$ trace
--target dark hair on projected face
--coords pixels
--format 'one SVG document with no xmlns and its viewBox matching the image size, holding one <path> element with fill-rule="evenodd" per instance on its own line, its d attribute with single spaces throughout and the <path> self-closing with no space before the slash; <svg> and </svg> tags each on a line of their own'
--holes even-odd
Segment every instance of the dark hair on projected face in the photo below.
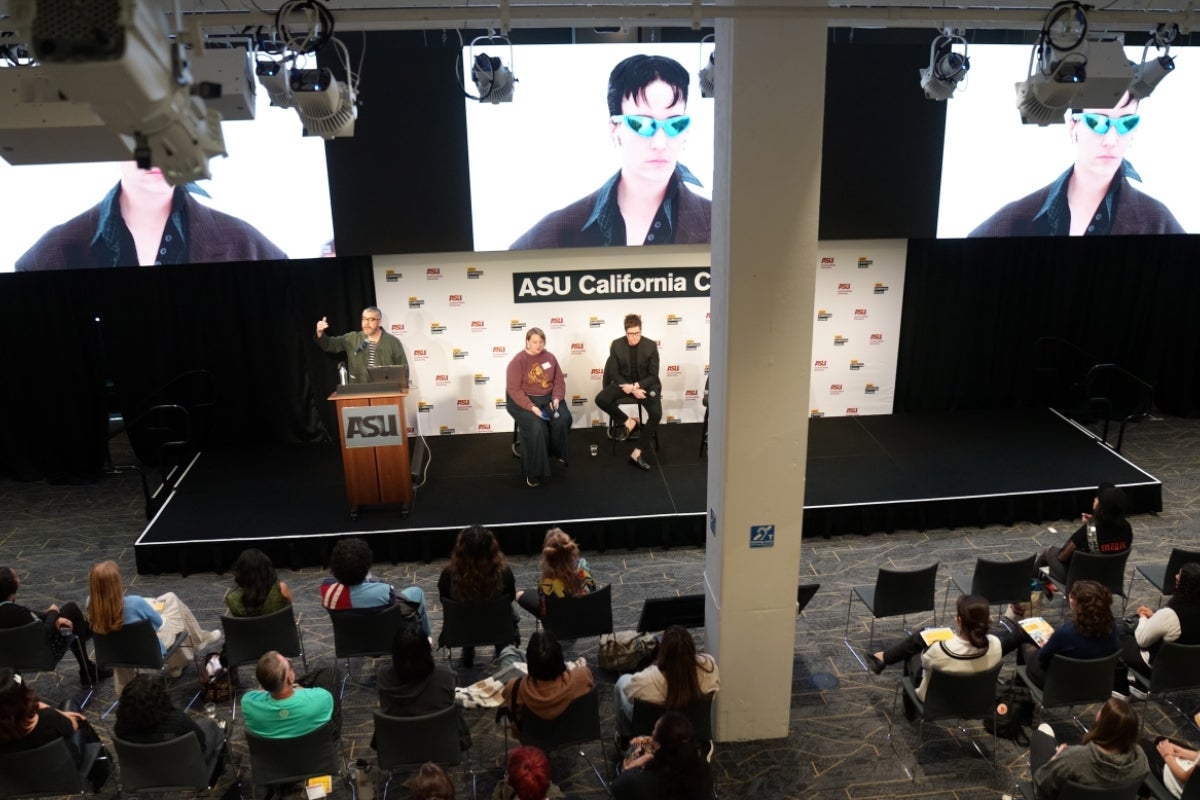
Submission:
<svg viewBox="0 0 1200 800">
<path fill-rule="evenodd" d="M 689 73 L 675 60 L 663 56 L 635 55 L 625 59 L 616 65 L 610 75 L 608 86 L 608 106 L 610 115 L 618 115 L 622 113 L 622 104 L 625 99 L 644 99 L 646 87 L 660 79 L 674 90 L 673 103 L 682 101 L 686 106 L 690 79 Z"/>
</svg>

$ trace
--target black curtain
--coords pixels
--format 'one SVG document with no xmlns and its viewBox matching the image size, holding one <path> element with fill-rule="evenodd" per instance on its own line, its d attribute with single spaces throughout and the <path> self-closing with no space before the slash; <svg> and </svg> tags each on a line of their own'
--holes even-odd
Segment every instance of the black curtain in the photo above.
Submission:
<svg viewBox="0 0 1200 800">
<path fill-rule="evenodd" d="M 9 345 L 0 384 L 6 422 L 0 435 L 0 472 L 19 479 L 84 480 L 97 477 L 103 465 L 108 410 L 116 410 L 134 424 L 153 403 L 193 403 L 195 382 L 175 383 L 175 378 L 194 369 L 212 373 L 213 407 L 206 417 L 207 443 L 307 442 L 328 439 L 335 420 L 326 398 L 336 384 L 336 357 L 325 355 L 312 341 L 316 320 L 326 315 L 336 333 L 358 328 L 361 308 L 374 303 L 374 281 L 370 257 L 213 264 L 147 270 L 138 268 L 13 274 L 0 279 L 0 307 Z M 139 456 L 150 461 L 154 453 L 139 451 Z"/>
<path fill-rule="evenodd" d="M 1184 236 L 937 240 L 912 240 L 908 249 L 895 404 L 896 412 L 1002 408 L 1043 403 L 1033 372 L 1034 346 L 1040 337 L 1061 337 L 1095 356 L 1097 361 L 1117 364 L 1155 387 L 1156 406 L 1163 412 L 1183 416 L 1200 415 L 1200 269 L 1200 238 Z"/>
</svg>

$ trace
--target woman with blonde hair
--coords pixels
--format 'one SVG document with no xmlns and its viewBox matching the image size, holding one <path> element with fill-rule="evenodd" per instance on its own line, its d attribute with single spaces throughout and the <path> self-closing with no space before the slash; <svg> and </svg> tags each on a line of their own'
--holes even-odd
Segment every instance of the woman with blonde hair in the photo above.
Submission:
<svg viewBox="0 0 1200 800">
<path fill-rule="evenodd" d="M 135 594 L 125 594 L 119 567 L 113 560 L 96 563 L 89 575 L 89 598 L 86 617 L 94 634 L 105 635 L 121 629 L 124 625 L 148 619 L 154 628 L 164 652 L 175 640 L 180 632 L 188 634 L 182 646 L 178 648 L 167 663 L 170 677 L 178 677 L 189 660 L 199 651 L 220 641 L 222 637 L 221 629 L 204 632 L 188 607 L 171 591 L 151 600 Z M 117 669 L 115 673 L 118 693 L 133 676 L 134 670 Z"/>
<path fill-rule="evenodd" d="M 552 596 L 560 598 L 583 595 L 596 590 L 596 585 L 586 560 L 582 557 L 577 543 L 560 527 L 553 527 L 547 531 L 544 541 L 541 562 L 541 577 L 537 590 L 525 590 L 517 593 L 517 603 L 539 619 L 545 614 L 545 597 Z"/>
</svg>

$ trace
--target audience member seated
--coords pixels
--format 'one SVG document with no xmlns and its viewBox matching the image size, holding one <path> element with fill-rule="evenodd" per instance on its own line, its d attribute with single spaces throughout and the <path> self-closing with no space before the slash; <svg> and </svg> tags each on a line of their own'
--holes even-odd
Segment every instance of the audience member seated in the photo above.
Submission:
<svg viewBox="0 0 1200 800">
<path fill-rule="evenodd" d="M 1182 566 L 1176 576 L 1177 589 L 1166 606 L 1156 612 L 1145 606 L 1140 606 L 1136 613 L 1136 627 L 1124 627 L 1119 633 L 1123 664 L 1148 680 L 1151 676 L 1154 658 L 1163 642 L 1176 642 L 1187 645 L 1200 644 L 1200 564 L 1189 562 Z M 1128 674 L 1123 671 L 1117 674 L 1114 683 L 1114 691 L 1128 699 L 1131 684 Z"/>
<path fill-rule="evenodd" d="M 662 706 L 671 711 L 681 711 L 701 701 L 703 697 L 719 690 L 719 675 L 715 661 L 709 654 L 697 654 L 694 640 L 689 631 L 681 626 L 670 626 L 664 632 L 653 664 L 640 672 L 620 676 L 616 681 L 614 692 L 619 712 L 615 718 L 619 749 L 623 750 L 629 745 L 625 739 L 632 733 L 633 703 L 638 700 Z"/>
<path fill-rule="evenodd" d="M 486 601 L 506 596 L 510 601 L 516 598 L 515 578 L 493 533 L 482 526 L 474 525 L 461 531 L 458 535 L 447 567 L 443 569 L 438 582 L 439 599 L 448 599 L 459 602 Z M 462 647 L 462 663 L 464 667 L 472 667 L 474 662 L 474 647 Z M 496 654 L 511 642 L 497 642 Z"/>
<path fill-rule="evenodd" d="M 562 528 L 554 527 L 547 532 L 544 540 L 541 562 L 542 575 L 537 590 L 524 590 L 517 593 L 517 602 L 527 611 L 539 618 L 544 616 L 546 597 L 551 595 L 559 598 L 583 595 L 595 590 L 596 585 L 585 558 L 581 556 L 576 542 Z"/>
<path fill-rule="evenodd" d="M 586 666 L 574 666 L 568 669 L 559 643 L 549 631 L 538 631 L 531 635 L 526 652 L 528 676 L 514 678 L 506 683 L 502 692 L 503 701 L 518 729 L 525 712 L 531 713 L 544 720 L 553 720 L 563 713 L 572 701 L 588 693 L 594 684 L 593 674 Z"/>
<path fill-rule="evenodd" d="M 370 573 L 373 555 L 368 543 L 359 537 L 341 538 L 335 545 L 330 556 L 330 570 L 333 576 L 323 580 L 320 589 L 322 605 L 329 610 L 347 610 L 351 609 L 376 611 L 391 607 L 399 598 L 419 621 L 427 636 L 432 635 L 425 604 L 424 592 L 420 587 L 410 586 L 397 593 L 390 584 L 377 581 Z"/>
<path fill-rule="evenodd" d="M 3 565 L 0 569 L 0 629 L 18 628 L 26 625 L 34 619 L 41 621 L 45 628 L 46 639 L 57 662 L 65 654 L 69 640 L 65 633 L 73 632 L 79 641 L 78 645 L 70 647 L 79 665 L 80 686 L 87 687 L 95 684 L 98 673 L 96 664 L 86 657 L 86 643 L 91 637 L 91 631 L 82 612 L 75 603 L 69 602 L 60 607 L 53 603 L 43 612 L 37 612 L 16 603 L 15 596 L 21 584 L 15 570 Z M 99 672 L 99 678 L 112 677 L 111 669 L 105 668 Z"/>
<path fill-rule="evenodd" d="M 236 587 L 225 595 L 224 602 L 231 616 L 238 617 L 255 617 L 277 612 L 292 604 L 292 596 L 286 584 L 279 580 L 270 558 L 258 548 L 248 548 L 239 555 L 233 566 L 232 571 Z"/>
<path fill-rule="evenodd" d="M 178 677 L 187 663 L 193 659 L 196 653 L 211 645 L 217 644 L 222 638 L 222 630 L 203 631 L 189 608 L 172 592 L 149 600 L 139 595 L 125 593 L 118 565 L 111 560 L 97 563 L 90 572 L 87 618 L 93 633 L 105 635 L 140 620 L 149 620 L 153 626 L 164 652 L 173 643 L 180 632 L 188 634 L 183 644 L 166 663 L 171 677 Z M 116 672 L 116 687 L 119 693 L 132 677 L 134 670 L 119 668 Z"/>
<path fill-rule="evenodd" d="M 1030 750 L 1030 765 L 1037 800 L 1054 800 L 1068 781 L 1090 786 L 1111 787 L 1128 783 L 1146 775 L 1149 770 L 1146 756 L 1136 742 L 1140 721 L 1128 702 L 1112 697 L 1098 711 L 1094 726 L 1084 736 L 1081 745 L 1071 746 L 1057 743 L 1052 727 L 1044 723 L 1033 733 Z"/>
<path fill-rule="evenodd" d="M 30 687 L 25 685 L 21 676 L 9 668 L 0 668 L 0 753 L 17 753 L 35 749 L 60 738 L 65 739 L 77 765 L 81 765 L 86 745 L 101 741 L 73 700 L 65 701 L 57 711 L 38 699 L 37 693 Z M 111 769 L 111 761 L 99 758 L 88 775 L 95 792 L 99 792 Z"/>
<path fill-rule="evenodd" d="M 1195 765 L 1200 759 L 1200 752 L 1191 748 L 1184 743 L 1171 740 L 1164 737 L 1159 737 L 1153 742 L 1142 742 L 1142 748 L 1147 758 L 1150 772 L 1161 779 L 1164 787 L 1176 798 L 1182 797 L 1185 786 L 1193 775 Z"/>
<path fill-rule="evenodd" d="M 380 707 L 385 714 L 400 717 L 412 717 L 432 714 L 454 705 L 457 674 L 445 663 L 435 663 L 429 639 L 415 621 L 398 629 L 393 639 L 391 664 L 381 664 L 377 671 L 377 678 Z M 470 729 L 459 716 L 460 742 L 464 750 L 470 747 Z"/>
<path fill-rule="evenodd" d="M 1072 555 L 1077 551 L 1105 554 L 1117 554 L 1125 552 L 1131 547 L 1133 534 L 1126 517 L 1128 502 L 1124 492 L 1110 483 L 1101 483 L 1093 503 L 1093 512 L 1081 514 L 1082 524 L 1061 548 L 1052 546 L 1045 548 L 1035 561 L 1035 578 L 1041 578 L 1040 567 L 1047 567 L 1052 577 L 1061 583 L 1065 583 Z"/>
<path fill-rule="evenodd" d="M 562 800 L 567 797 L 552 781 L 550 761 L 544 751 L 534 746 L 521 746 L 510 751 L 506 763 L 505 775 L 493 792 L 492 800 Z"/>
<path fill-rule="evenodd" d="M 651 737 L 636 737 L 623 763 L 623 770 L 612 785 L 614 800 L 708 800 L 712 795 L 712 778 L 710 766 L 701 755 L 693 738 L 693 724 L 681 713 L 669 710 L 657 722 Z"/>
<path fill-rule="evenodd" d="M 1028 677 L 1039 687 L 1044 686 L 1045 674 L 1056 654 L 1078 659 L 1093 659 L 1106 657 L 1118 651 L 1119 646 L 1116 628 L 1112 614 L 1112 594 L 1108 588 L 1094 581 L 1080 580 L 1075 583 L 1067 597 L 1072 618 L 1060 624 L 1041 648 L 1029 640 L 1022 644 L 1018 652 L 1018 662 L 1026 665 Z"/>
<path fill-rule="evenodd" d="M 411 800 L 455 800 L 455 787 L 452 779 L 442 767 L 432 762 L 427 762 L 421 766 L 417 773 L 405 783 L 405 787 L 410 791 Z"/>
<path fill-rule="evenodd" d="M 911 676 L 917 687 L 917 696 L 924 701 L 930 671 L 960 674 L 984 672 L 996 666 L 1002 658 L 1002 643 L 997 637 L 988 633 L 990 612 L 988 601 L 979 595 L 963 595 L 958 598 L 956 609 L 956 635 L 927 645 L 920 630 L 881 651 L 868 654 L 873 672 L 879 675 L 887 665 L 903 662 L 904 674 Z M 910 719 L 915 713 L 915 709 L 905 694 L 905 710 Z"/>
<path fill-rule="evenodd" d="M 170 741 L 187 734 L 193 734 L 200 745 L 206 764 L 210 765 L 210 786 L 224 770 L 225 734 L 213 719 L 194 717 L 174 707 L 168 695 L 162 675 L 140 674 L 133 678 L 121 693 L 114 733 L 124 741 L 147 744 Z"/>
<path fill-rule="evenodd" d="M 323 686 L 312 685 L 322 681 L 317 679 L 297 681 L 290 660 L 276 651 L 269 651 L 260 658 L 256 667 L 256 678 L 263 689 L 248 691 L 242 698 L 241 703 L 246 729 L 261 737 L 278 739 L 299 737 L 316 729 L 333 719 L 334 723 L 333 738 L 340 738 L 340 714 L 335 701 L 335 694 Z M 335 677 L 335 670 L 325 668 L 314 674 Z M 331 681 L 324 680 L 327 687 Z"/>
</svg>

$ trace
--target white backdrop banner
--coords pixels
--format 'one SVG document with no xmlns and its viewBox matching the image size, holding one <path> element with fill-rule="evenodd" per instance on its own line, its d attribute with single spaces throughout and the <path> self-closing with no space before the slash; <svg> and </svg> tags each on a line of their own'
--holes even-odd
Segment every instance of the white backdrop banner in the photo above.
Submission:
<svg viewBox="0 0 1200 800">
<path fill-rule="evenodd" d="M 893 413 L 896 367 L 902 307 L 906 244 L 904 240 L 835 241 L 820 243 L 815 296 L 810 416 L 842 416 Z"/>
<path fill-rule="evenodd" d="M 408 431 L 432 435 L 512 431 L 514 422 L 505 409 L 505 375 L 508 362 L 523 349 L 526 330 L 535 326 L 546 331 L 546 348 L 557 357 L 566 376 L 567 396 L 574 427 L 601 427 L 608 422 L 593 400 L 602 387 L 602 373 L 612 340 L 623 335 L 623 317 L 630 312 L 642 315 L 644 335 L 658 341 L 663 392 L 663 424 L 700 421 L 704 417 L 701 397 L 707 373 L 709 348 L 708 247 L 654 248 L 378 256 L 374 260 L 377 302 L 384 313 L 384 327 L 400 338 L 410 358 L 413 385 L 406 408 Z"/>
</svg>

